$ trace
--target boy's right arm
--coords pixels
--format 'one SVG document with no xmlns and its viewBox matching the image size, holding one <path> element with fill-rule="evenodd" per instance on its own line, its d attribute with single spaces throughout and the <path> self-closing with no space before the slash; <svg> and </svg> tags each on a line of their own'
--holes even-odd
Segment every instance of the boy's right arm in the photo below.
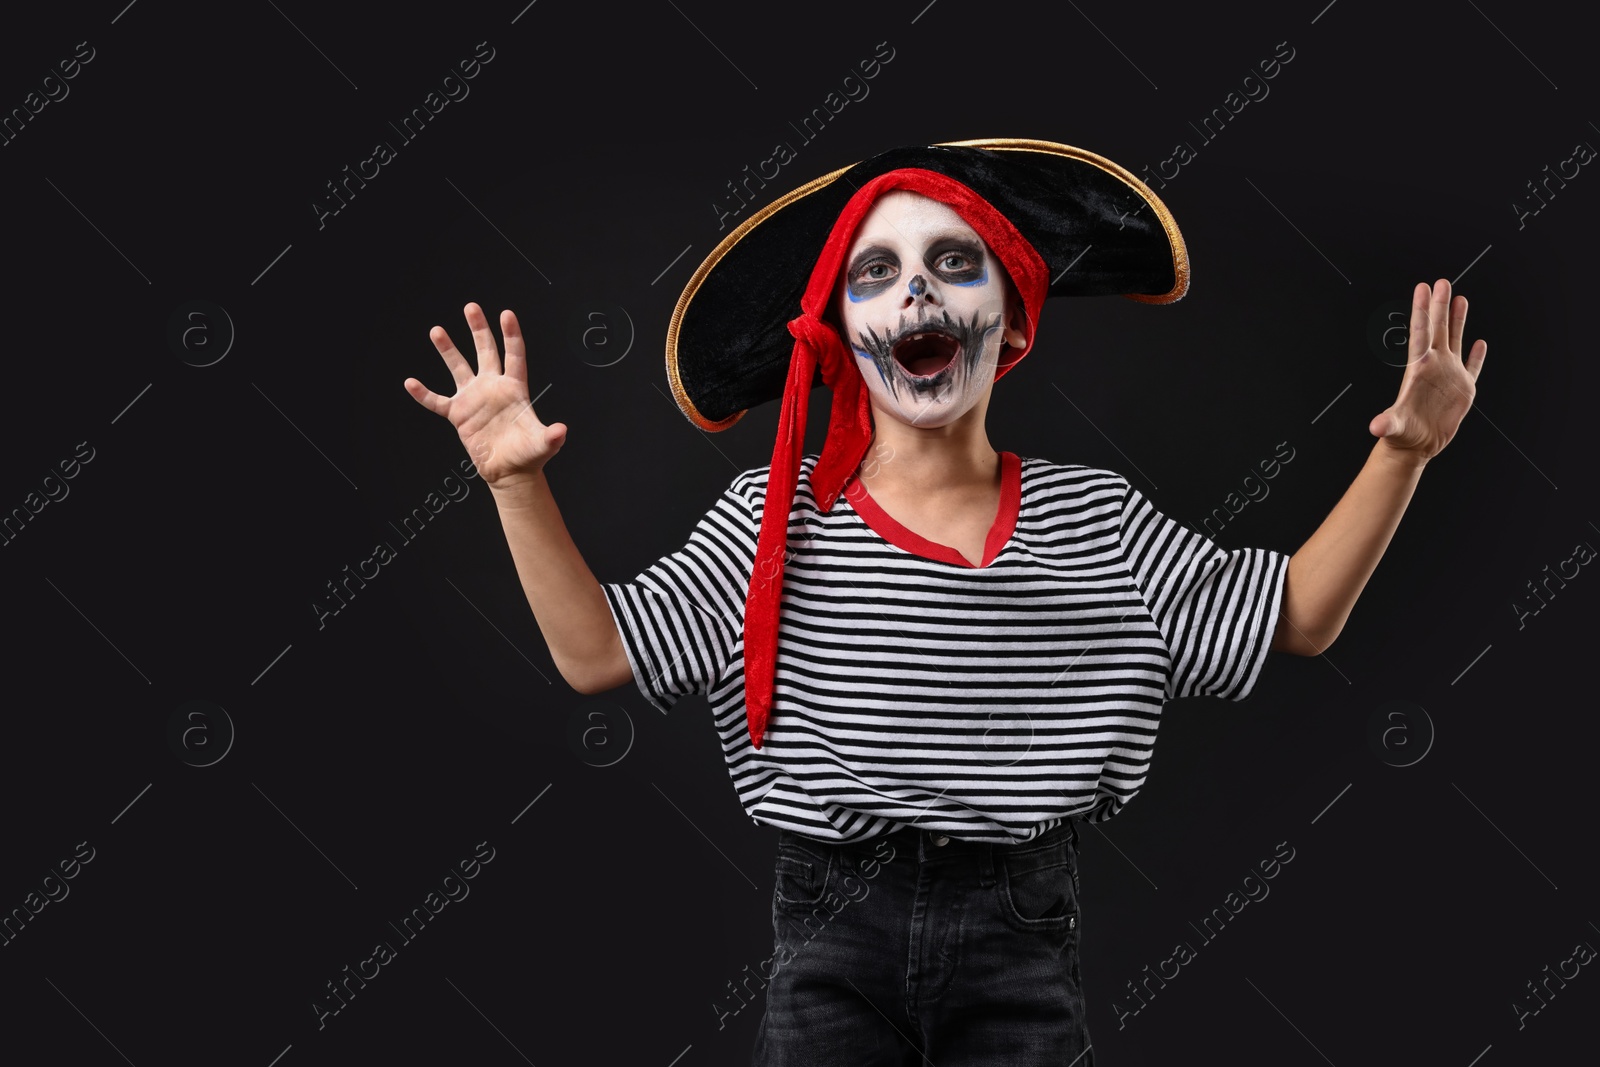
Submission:
<svg viewBox="0 0 1600 1067">
<path fill-rule="evenodd" d="M 591 694 L 605 691 L 632 681 L 633 674 L 604 593 L 566 529 L 541 469 L 524 483 L 490 485 L 507 540 L 524 591 L 556 665 L 567 682 L 580 693 Z"/>
<path fill-rule="evenodd" d="M 570 537 L 542 471 L 564 442 L 568 427 L 560 423 L 545 425 L 536 416 L 528 398 L 525 344 L 513 312 L 500 313 L 507 354 L 502 373 L 498 346 L 479 305 L 469 302 L 463 309 L 479 356 L 476 374 L 441 327 L 434 327 L 429 336 L 454 377 L 457 392 L 449 398 L 432 392 L 414 378 L 406 378 L 404 388 L 420 405 L 450 420 L 495 500 L 521 584 L 559 672 L 575 690 L 587 694 L 602 692 L 632 680 L 632 671 L 603 591 Z"/>
</svg>

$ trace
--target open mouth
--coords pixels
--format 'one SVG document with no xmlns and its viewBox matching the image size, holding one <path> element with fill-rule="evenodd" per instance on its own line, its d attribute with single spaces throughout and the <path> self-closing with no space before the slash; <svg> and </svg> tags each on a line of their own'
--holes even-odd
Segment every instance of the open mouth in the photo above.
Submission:
<svg viewBox="0 0 1600 1067">
<path fill-rule="evenodd" d="M 947 333 L 936 331 L 924 331 L 911 334 L 894 343 L 891 350 L 892 356 L 913 378 L 928 378 L 937 375 L 952 364 L 960 350 L 960 341 Z"/>
</svg>

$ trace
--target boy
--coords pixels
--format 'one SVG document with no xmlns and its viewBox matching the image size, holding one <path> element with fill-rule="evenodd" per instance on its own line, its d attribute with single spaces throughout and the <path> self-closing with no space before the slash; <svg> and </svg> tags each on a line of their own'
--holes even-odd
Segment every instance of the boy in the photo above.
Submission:
<svg viewBox="0 0 1600 1067">
<path fill-rule="evenodd" d="M 563 676 L 582 693 L 600 692 L 631 680 L 663 712 L 686 693 L 707 693 L 739 799 L 753 820 L 779 828 L 773 913 L 776 947 L 756 1063 L 1091 1064 L 1078 965 L 1076 818 L 1109 819 L 1142 787 L 1162 703 L 1181 695 L 1248 696 L 1269 650 L 1317 655 L 1336 637 L 1394 530 L 1425 463 L 1449 442 L 1471 402 L 1486 343 L 1460 361 L 1466 303 L 1443 282 L 1414 291 L 1410 359 L 1397 401 L 1368 425 L 1378 442 L 1353 487 L 1294 557 L 1262 549 L 1224 550 L 1163 516 L 1117 473 L 996 452 L 983 425 L 992 385 L 1031 349 L 1044 296 L 1118 293 L 1154 304 L 1179 299 L 1188 285 L 1187 254 L 1167 208 L 1127 170 L 1088 152 L 1046 142 L 997 141 L 894 150 L 804 186 L 747 219 L 699 268 L 680 299 L 668 336 L 668 379 L 691 422 L 720 430 L 782 383 L 783 411 L 771 466 L 740 474 L 684 545 L 629 583 L 598 584 L 568 538 L 541 472 L 566 439 L 564 424 L 543 425 L 528 407 L 526 353 L 514 314 L 502 312 L 506 368 L 479 307 L 466 305 L 480 360 L 476 376 L 439 327 L 430 334 L 457 382 L 452 399 L 405 381 L 416 400 L 451 421 L 493 492 L 527 597 Z M 808 396 L 817 372 L 834 393 L 827 443 L 818 456 L 800 456 Z"/>
</svg>

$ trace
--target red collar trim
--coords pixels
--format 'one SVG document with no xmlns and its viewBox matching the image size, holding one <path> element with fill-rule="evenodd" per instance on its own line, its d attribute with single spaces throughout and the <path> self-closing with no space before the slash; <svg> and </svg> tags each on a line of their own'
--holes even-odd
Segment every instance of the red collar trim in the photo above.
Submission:
<svg viewBox="0 0 1600 1067">
<path fill-rule="evenodd" d="M 931 541 L 905 527 L 886 512 L 871 496 L 856 476 L 852 475 L 843 494 L 866 524 L 888 542 L 912 554 L 930 560 L 975 569 L 974 565 L 954 548 Z M 1001 494 L 997 513 L 986 539 L 981 563 L 976 568 L 987 567 L 1013 535 L 1020 508 L 1020 459 L 1015 453 L 1000 452 L 1001 474 Z"/>
</svg>

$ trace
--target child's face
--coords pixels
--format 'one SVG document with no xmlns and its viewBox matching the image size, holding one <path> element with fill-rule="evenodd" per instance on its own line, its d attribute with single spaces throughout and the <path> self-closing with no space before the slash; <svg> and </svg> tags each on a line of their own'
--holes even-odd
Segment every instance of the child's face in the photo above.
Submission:
<svg viewBox="0 0 1600 1067">
<path fill-rule="evenodd" d="M 973 408 L 991 386 L 1002 347 L 1009 343 L 1021 348 L 1027 341 L 1019 329 L 1021 314 L 1009 297 L 1003 268 L 974 230 L 950 207 L 916 193 L 896 190 L 880 198 L 864 219 L 846 258 L 836 298 L 837 314 L 864 380 L 879 409 L 912 426 L 933 427 L 951 423 Z"/>
</svg>

